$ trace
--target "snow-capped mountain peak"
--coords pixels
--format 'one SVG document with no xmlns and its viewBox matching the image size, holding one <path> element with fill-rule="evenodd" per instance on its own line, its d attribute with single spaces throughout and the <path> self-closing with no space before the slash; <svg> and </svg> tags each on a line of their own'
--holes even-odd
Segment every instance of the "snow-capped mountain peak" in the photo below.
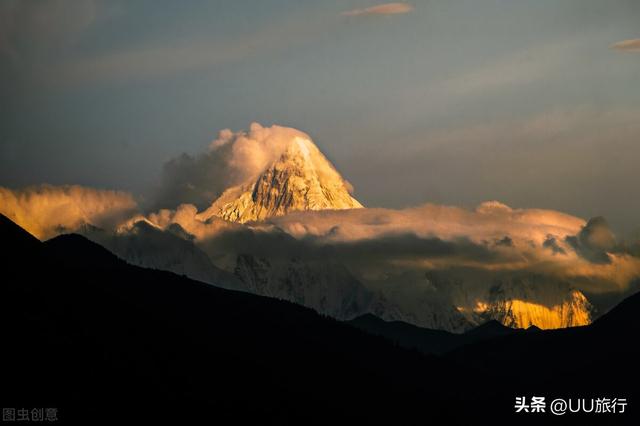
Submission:
<svg viewBox="0 0 640 426">
<path fill-rule="evenodd" d="M 256 176 L 241 184 L 228 189 L 201 215 L 205 219 L 217 216 L 229 221 L 244 223 L 245 222 L 261 220 L 274 216 L 281 216 L 293 211 L 359 208 L 363 207 L 350 193 L 348 184 L 309 138 L 295 135 L 284 146 L 281 155 Z"/>
</svg>

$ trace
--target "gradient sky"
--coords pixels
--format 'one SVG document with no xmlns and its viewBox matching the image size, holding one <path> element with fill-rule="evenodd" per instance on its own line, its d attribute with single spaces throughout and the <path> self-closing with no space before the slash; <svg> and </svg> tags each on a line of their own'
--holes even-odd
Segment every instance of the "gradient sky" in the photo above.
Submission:
<svg viewBox="0 0 640 426">
<path fill-rule="evenodd" d="M 222 128 L 247 129 L 251 122 L 287 125 L 307 132 L 355 188 L 355 196 L 367 206 L 399 207 L 429 202 L 469 206 L 495 198 L 514 207 L 552 208 L 585 217 L 604 215 L 618 232 L 627 233 L 640 228 L 639 165 L 640 155 L 640 42 L 615 43 L 640 38 L 640 3 L 636 0 L 433 0 L 376 8 L 377 2 L 365 0 L 137 1 L 58 0 L 41 2 L 1 0 L 0 15 L 0 184 L 15 188 L 36 183 L 73 184 L 128 190 L 147 198 L 158 184 L 163 163 L 183 152 L 201 153 Z"/>
</svg>

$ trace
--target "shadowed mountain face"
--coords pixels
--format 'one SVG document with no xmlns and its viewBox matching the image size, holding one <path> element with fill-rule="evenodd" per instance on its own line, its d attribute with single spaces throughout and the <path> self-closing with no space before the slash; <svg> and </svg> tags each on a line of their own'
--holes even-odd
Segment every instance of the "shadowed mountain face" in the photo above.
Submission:
<svg viewBox="0 0 640 426">
<path fill-rule="evenodd" d="M 193 417 L 223 424 L 251 422 L 258 424 L 428 424 L 434 421 L 444 424 L 484 424 L 505 421 L 540 424 L 542 417 L 519 417 L 513 413 L 514 396 L 539 394 L 560 397 L 624 397 L 631 401 L 628 414 L 595 419 L 565 416 L 562 421 L 579 424 L 624 422 L 635 424 L 639 349 L 631 342 L 638 331 L 639 296 L 633 296 L 589 327 L 531 333 L 517 332 L 463 346 L 444 357 L 426 356 L 396 347 L 387 341 L 288 302 L 222 289 L 170 273 L 130 266 L 98 245 L 76 235 L 66 235 L 41 243 L 4 217 L 0 218 L 2 278 L 0 305 L 4 329 L 6 370 L 2 381 L 3 407 L 58 407 L 61 420 L 80 423 L 120 422 L 124 419 L 173 419 L 184 422 Z M 556 419 L 544 414 L 544 423 Z"/>
<path fill-rule="evenodd" d="M 244 284 L 244 289 L 252 293 L 287 300 L 313 309 L 322 314 L 341 320 L 351 318 L 367 311 L 372 303 L 376 300 L 375 295 L 354 278 L 342 264 L 325 262 L 317 263 L 292 261 L 283 264 L 271 263 L 266 259 L 259 259 L 246 255 L 240 255 L 236 263 L 235 274 Z"/>
</svg>

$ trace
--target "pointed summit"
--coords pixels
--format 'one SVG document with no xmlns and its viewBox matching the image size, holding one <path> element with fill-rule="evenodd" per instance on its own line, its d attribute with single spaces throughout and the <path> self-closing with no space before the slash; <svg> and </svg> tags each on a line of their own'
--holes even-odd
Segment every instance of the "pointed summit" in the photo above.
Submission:
<svg viewBox="0 0 640 426">
<path fill-rule="evenodd" d="M 255 177 L 242 184 L 227 189 L 201 216 L 207 219 L 215 215 L 228 221 L 241 223 L 262 220 L 274 216 L 281 216 L 294 211 L 359 208 L 363 207 L 349 192 L 349 185 L 309 138 L 302 134 L 293 134 L 283 146 L 281 154 Z"/>
</svg>

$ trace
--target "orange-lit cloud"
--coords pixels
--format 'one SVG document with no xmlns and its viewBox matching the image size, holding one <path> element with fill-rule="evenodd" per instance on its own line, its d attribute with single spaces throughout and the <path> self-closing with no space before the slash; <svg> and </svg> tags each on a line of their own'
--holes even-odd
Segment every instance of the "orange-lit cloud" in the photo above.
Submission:
<svg viewBox="0 0 640 426">
<path fill-rule="evenodd" d="M 482 203 L 474 211 L 458 207 L 430 204 L 400 210 L 386 209 L 364 209 L 344 211 L 326 211 L 293 213 L 283 217 L 271 218 L 266 223 L 299 239 L 312 237 L 325 244 L 353 243 L 359 241 L 373 241 L 393 235 L 413 235 L 419 238 L 437 238 L 448 241 L 467 239 L 475 244 L 495 246 L 495 250 L 507 252 L 529 253 L 533 244 L 540 252 L 549 235 L 553 235 L 564 245 L 565 237 L 577 234 L 585 223 L 584 219 L 551 210 L 533 209 L 513 209 L 496 201 Z M 544 250 L 545 257 L 554 257 L 552 250 Z M 254 227 L 265 227 L 257 223 Z"/>
<path fill-rule="evenodd" d="M 233 224 L 217 218 L 204 219 L 193 205 L 184 204 L 174 210 L 164 209 L 150 215 L 133 219 L 127 226 L 142 218 L 162 230 L 176 224 L 195 237 L 196 243 L 214 259 L 228 258 L 231 263 L 237 253 L 251 253 L 257 256 L 284 258 L 337 259 L 363 275 L 384 275 L 392 271 L 411 270 L 440 270 L 463 269 L 495 274 L 532 273 L 551 277 L 565 285 L 570 282 L 577 288 L 593 292 L 624 291 L 631 280 L 640 277 L 640 259 L 624 252 L 617 251 L 611 232 L 598 222 L 597 226 L 580 218 L 552 210 L 534 209 L 514 209 L 496 201 L 482 203 L 474 211 L 458 207 L 429 204 L 401 210 L 375 208 L 297 212 L 246 225 Z"/>
<path fill-rule="evenodd" d="M 610 47 L 615 50 L 626 52 L 640 52 L 640 39 L 629 39 L 614 43 Z"/>
<path fill-rule="evenodd" d="M 100 190 L 73 185 L 69 186 L 62 186 L 40 185 L 17 190 L 0 187 L 0 212 L 8 217 L 40 239 L 46 239 L 54 236 L 62 232 L 70 232 L 85 224 L 108 228 L 112 228 L 136 212 L 138 208 L 137 204 L 132 195 L 122 191 Z"/>
<path fill-rule="evenodd" d="M 414 10 L 414 6 L 410 4 L 402 2 L 395 2 L 391 3 L 387 3 L 360 9 L 356 9 L 348 11 L 342 13 L 343 16 L 355 16 L 378 15 L 386 15 L 405 14 L 410 12 Z"/>
</svg>

